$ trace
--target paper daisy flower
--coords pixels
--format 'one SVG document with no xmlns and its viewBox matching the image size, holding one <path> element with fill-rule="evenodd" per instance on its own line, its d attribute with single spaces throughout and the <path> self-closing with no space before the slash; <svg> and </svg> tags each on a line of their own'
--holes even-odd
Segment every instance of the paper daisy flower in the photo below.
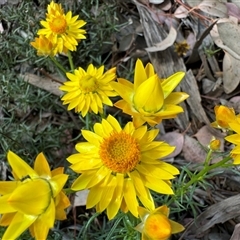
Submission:
<svg viewBox="0 0 240 240">
<path fill-rule="evenodd" d="M 116 79 L 116 68 L 112 68 L 104 73 L 104 66 L 97 68 L 90 64 L 87 69 L 87 71 L 81 68 L 76 69 L 73 74 L 69 73 L 66 74 L 69 80 L 70 81 L 65 82 L 59 89 L 67 92 L 62 98 L 64 105 L 68 103 L 68 111 L 75 108 L 75 112 L 81 112 L 83 117 L 90 111 L 94 112 L 96 115 L 98 112 L 103 113 L 103 104 L 107 105 L 112 106 L 112 101 L 108 98 L 118 95 L 113 90 L 109 83 Z"/>
<path fill-rule="evenodd" d="M 42 240 L 47 238 L 49 229 L 53 227 L 55 220 L 61 220 L 66 219 L 66 215 L 64 209 L 70 205 L 68 198 L 61 190 L 69 177 L 63 173 L 63 168 L 59 168 L 52 170 L 51 172 L 47 161 L 42 153 L 38 155 L 35 161 L 33 169 L 25 162 L 10 150 L 7 155 L 8 161 L 12 169 L 12 173 L 14 177 L 14 181 L 0 181 L 0 212 L 1 216 L 0 221 L 0 226 L 8 226 L 4 234 L 1 239 L 4 240 L 15 239 L 21 235 L 25 230 L 29 228 L 30 232 L 35 239 Z"/>
<path fill-rule="evenodd" d="M 74 171 L 81 174 L 73 183 L 71 188 L 75 191 L 86 189 L 90 190 L 87 200 L 87 209 L 96 206 L 96 211 L 101 212 L 107 210 L 108 219 L 114 218 L 120 208 L 125 212 L 130 211 L 134 216 L 138 217 L 138 213 L 137 209 L 139 205 L 138 200 L 140 200 L 144 206 L 150 209 L 154 209 L 154 203 L 149 190 L 150 189 L 163 194 L 173 194 L 170 181 L 175 175 L 179 174 L 178 169 L 171 165 L 158 159 L 168 156 L 175 148 L 166 143 L 158 141 L 153 141 L 158 133 L 157 129 L 147 131 L 147 126 L 142 126 L 136 130 L 132 122 L 128 122 L 123 130 L 118 122 L 113 116 L 109 115 L 107 119 L 103 119 L 101 123 L 94 124 L 94 132 L 86 130 L 82 130 L 82 135 L 89 142 L 84 142 L 76 144 L 76 149 L 79 153 L 74 154 L 66 159 L 72 164 L 70 168 Z"/>
<path fill-rule="evenodd" d="M 138 59 L 135 66 L 134 83 L 122 78 L 118 78 L 118 82 L 111 83 L 111 85 L 116 92 L 121 96 L 122 100 L 120 100 L 113 105 L 123 110 L 123 112 L 132 116 L 134 124 L 137 127 L 142 125 L 146 122 L 153 126 L 159 123 L 164 119 L 174 118 L 183 111 L 182 107 L 176 105 L 188 98 L 188 94 L 181 92 L 172 92 L 175 88 L 180 82 L 183 78 L 185 74 L 184 72 L 178 72 L 166 79 L 160 79 L 155 72 L 152 64 L 149 63 L 144 69 L 143 63 Z"/>
<path fill-rule="evenodd" d="M 87 23 L 82 20 L 78 20 L 78 16 L 72 17 L 72 12 L 70 11 L 65 15 L 60 3 L 59 4 L 52 2 L 48 5 L 46 17 L 46 21 L 44 20 L 40 21 L 41 25 L 45 28 L 39 30 L 37 34 L 39 35 L 43 35 L 51 41 L 56 47 L 58 53 L 65 52 L 66 48 L 71 51 L 76 51 L 79 40 L 87 38 L 83 35 L 87 32 L 81 28 Z"/>
<path fill-rule="evenodd" d="M 37 55 L 40 56 L 55 56 L 57 53 L 57 49 L 49 39 L 41 35 L 40 34 L 39 38 L 35 38 L 35 41 L 34 41 L 30 43 L 37 51 Z"/>
<path fill-rule="evenodd" d="M 142 233 L 142 240 L 168 240 L 172 234 L 178 233 L 183 231 L 184 227 L 180 224 L 176 222 L 171 220 L 168 218 L 169 214 L 169 208 L 165 205 L 162 206 L 150 211 L 142 207 L 138 207 L 138 209 L 139 215 L 142 221 L 135 229 L 140 232 Z"/>
<path fill-rule="evenodd" d="M 219 128 L 225 130 L 229 129 L 229 123 L 233 122 L 237 119 L 236 118 L 235 112 L 233 108 L 230 108 L 222 105 L 218 105 L 214 107 L 215 115 L 216 117 L 216 121 L 212 123 L 211 124 L 212 127 Z"/>
</svg>

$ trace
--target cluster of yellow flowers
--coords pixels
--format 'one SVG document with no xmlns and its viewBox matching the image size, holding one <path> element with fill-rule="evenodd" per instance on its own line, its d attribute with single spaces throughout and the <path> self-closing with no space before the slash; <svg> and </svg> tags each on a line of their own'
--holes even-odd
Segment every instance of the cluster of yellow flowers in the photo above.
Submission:
<svg viewBox="0 0 240 240">
<path fill-rule="evenodd" d="M 185 72 L 178 72 L 165 79 L 160 79 L 154 70 L 153 64 L 148 63 L 145 67 L 139 58 L 136 62 L 133 83 L 126 79 L 116 77 L 116 67 L 104 72 L 104 66 L 96 67 L 90 64 L 86 71 L 81 67 L 66 73 L 67 81 L 59 88 L 66 93 L 62 98 L 63 104 L 68 104 L 68 111 L 73 109 L 84 117 L 90 112 L 97 114 L 103 113 L 104 105 L 115 106 L 133 118 L 123 128 L 115 117 L 109 115 L 99 123 L 94 123 L 93 131 L 82 130 L 82 136 L 87 140 L 76 144 L 76 153 L 68 157 L 67 161 L 71 163 L 70 168 L 80 175 L 72 182 L 71 190 L 76 191 L 90 189 L 87 199 L 87 208 L 95 207 L 98 212 L 105 211 L 109 219 L 113 219 L 120 210 L 126 213 L 130 211 L 136 218 L 140 217 L 142 221 L 135 229 L 141 232 L 143 240 L 168 239 L 173 234 L 184 230 L 183 226 L 169 219 L 169 209 L 166 205 L 156 208 L 150 190 L 163 194 L 174 194 L 171 185 L 171 180 L 180 173 L 177 168 L 165 162 L 160 160 L 174 151 L 174 147 L 162 141 L 154 141 L 159 129 L 148 130 L 148 125 L 153 127 L 164 119 L 174 118 L 184 110 L 178 104 L 188 98 L 188 94 L 181 92 L 172 92 L 184 77 Z M 65 209 L 71 204 L 64 193 L 63 188 L 68 178 L 63 168 L 58 168 L 51 171 L 46 159 L 42 153 L 37 156 L 33 169 L 14 153 L 9 151 L 7 157 L 12 170 L 14 181 L 0 181 L 0 225 L 8 227 L 2 239 L 15 239 L 28 228 L 35 239 L 46 239 L 49 229 L 53 227 L 55 220 L 62 220 L 66 218 Z M 40 22 L 44 28 L 37 31 L 39 36 L 31 45 L 37 50 L 37 54 L 53 57 L 60 53 L 69 53 L 69 51 L 76 51 L 79 41 L 85 38 L 86 31 L 80 28 L 87 23 L 76 16 L 72 17 L 72 12 L 64 13 L 61 4 L 57 4 L 52 1 L 48 6 L 45 20 Z M 236 145 L 231 154 L 235 164 L 240 164 L 240 118 L 236 116 L 233 109 L 218 105 L 215 109 L 216 117 L 216 122 L 212 123 L 213 127 L 234 131 L 237 133 L 224 138 L 228 141 Z M 113 104 L 110 97 L 120 96 L 120 100 Z M 216 141 L 211 145 L 216 149 Z"/>
</svg>

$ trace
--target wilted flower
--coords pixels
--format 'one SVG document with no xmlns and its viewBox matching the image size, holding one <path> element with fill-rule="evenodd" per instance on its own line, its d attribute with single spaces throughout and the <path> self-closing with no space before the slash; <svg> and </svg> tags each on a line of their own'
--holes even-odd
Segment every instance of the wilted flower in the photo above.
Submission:
<svg viewBox="0 0 240 240">
<path fill-rule="evenodd" d="M 70 11 L 66 14 L 64 14 L 64 10 L 62 9 L 61 4 L 57 4 L 52 1 L 48 6 L 48 11 L 46 15 L 46 21 L 42 20 L 40 23 L 44 28 L 39 30 L 37 34 L 40 35 L 44 35 L 55 47 L 56 45 L 57 52 L 61 53 L 62 52 L 66 52 L 66 48 L 71 51 L 76 51 L 76 47 L 78 44 L 79 40 L 87 38 L 83 35 L 87 32 L 80 28 L 84 26 L 86 22 L 82 20 L 77 20 L 78 16 L 72 17 L 72 12 Z"/>
<path fill-rule="evenodd" d="M 181 41 L 177 42 L 174 45 L 174 50 L 178 55 L 179 56 L 185 56 L 189 50 L 190 49 L 190 45 L 188 44 L 186 40 Z"/>
<path fill-rule="evenodd" d="M 142 221 L 139 225 L 135 227 L 136 230 L 142 233 L 142 240 L 165 240 L 169 239 L 172 234 L 178 233 L 184 230 L 184 227 L 180 224 L 176 222 L 171 220 L 168 218 L 169 214 L 169 208 L 165 205 L 162 206 L 157 208 L 151 211 L 149 211 L 146 209 L 142 207 L 138 207 L 138 209 L 139 215 Z"/>
<path fill-rule="evenodd" d="M 236 117 L 235 112 L 233 108 L 230 108 L 222 105 L 218 105 L 214 107 L 215 115 L 216 117 L 216 121 L 212 123 L 211 124 L 212 127 L 223 129 L 229 129 L 229 123 L 230 123 L 236 120 Z"/>
<path fill-rule="evenodd" d="M 96 206 L 97 211 L 100 212 L 107 210 L 108 219 L 114 218 L 120 208 L 125 212 L 130 211 L 134 216 L 138 216 L 137 208 L 139 205 L 137 198 L 149 209 L 153 209 L 154 205 L 152 197 L 149 190 L 150 189 L 163 194 L 173 194 L 170 181 L 175 175 L 179 174 L 178 169 L 171 165 L 158 159 L 168 156 L 175 148 L 166 143 L 157 141 L 153 141 L 158 133 L 157 129 L 147 131 L 147 126 L 142 126 L 136 129 L 132 122 L 128 122 L 123 130 L 118 122 L 113 116 L 109 115 L 106 120 L 102 118 L 102 123 L 95 123 L 93 132 L 86 130 L 82 130 L 82 135 L 89 142 L 84 142 L 76 144 L 76 149 L 79 153 L 72 155 L 66 159 L 72 164 L 70 168 L 74 171 L 81 174 L 74 182 L 71 188 L 75 191 L 86 189 L 90 190 L 87 200 L 87 209 Z"/>
<path fill-rule="evenodd" d="M 166 79 L 160 79 L 154 71 L 153 65 L 149 63 L 145 68 L 142 63 L 141 60 L 137 60 L 135 68 L 134 81 L 134 85 L 129 81 L 125 79 L 119 78 L 117 82 L 112 82 L 111 85 L 113 88 L 123 99 L 114 104 L 117 107 L 123 110 L 123 112 L 128 114 L 132 116 L 135 127 L 141 126 L 146 122 L 153 126 L 159 123 L 164 119 L 174 118 L 178 114 L 183 111 L 182 107 L 176 105 L 188 98 L 187 94 L 183 92 L 172 92 L 175 88 L 181 81 L 185 74 L 184 72 L 178 72 Z"/>
<path fill-rule="evenodd" d="M 0 214 L 2 214 L 0 221 L 0 226 L 8 226 L 4 234 L 1 239 L 4 240 L 15 239 L 29 227 L 32 236 L 39 240 L 43 240 L 47 238 L 49 229 L 53 227 L 55 220 L 62 220 L 66 218 L 66 214 L 64 210 L 66 208 L 70 205 L 68 198 L 62 191 L 62 189 L 67 180 L 68 176 L 63 173 L 63 168 L 59 168 L 52 170 L 51 172 L 47 160 L 41 152 L 36 158 L 33 169 L 25 162 L 13 152 L 9 151 L 7 155 L 8 161 L 12 169 L 12 173 L 15 181 L 0 181 Z"/>
<path fill-rule="evenodd" d="M 30 43 L 37 51 L 37 55 L 40 56 L 55 56 L 57 53 L 57 49 L 49 39 L 41 35 L 40 34 L 39 38 L 35 38 L 35 41 L 34 41 Z"/>
<path fill-rule="evenodd" d="M 60 90 L 68 92 L 62 97 L 63 105 L 68 104 L 68 110 L 75 108 L 75 112 L 81 112 L 83 118 L 89 111 L 93 111 L 96 115 L 98 112 L 103 113 L 103 104 L 107 105 L 112 106 L 112 101 L 108 98 L 117 95 L 117 94 L 112 88 L 109 83 L 116 79 L 116 68 L 113 68 L 104 73 L 104 66 L 102 66 L 98 69 L 91 64 L 90 64 L 86 71 L 80 67 L 74 71 L 74 74 L 70 73 L 66 74 L 69 80 L 69 81 L 64 82 L 64 85 L 60 87 Z"/>
</svg>

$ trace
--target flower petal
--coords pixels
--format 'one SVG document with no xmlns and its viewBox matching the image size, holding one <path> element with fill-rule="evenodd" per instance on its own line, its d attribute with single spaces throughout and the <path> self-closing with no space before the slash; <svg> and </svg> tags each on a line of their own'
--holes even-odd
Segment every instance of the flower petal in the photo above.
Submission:
<svg viewBox="0 0 240 240">
<path fill-rule="evenodd" d="M 25 215 L 19 212 L 18 211 L 12 220 L 12 221 L 10 224 L 2 237 L 2 240 L 16 239 L 37 219 L 37 216 L 29 215 Z"/>
<path fill-rule="evenodd" d="M 136 108 L 139 109 L 143 109 L 147 112 L 153 112 L 153 113 L 157 112 L 162 108 L 164 101 L 164 97 L 162 88 L 162 86 L 156 74 L 145 81 L 137 88 L 133 98 L 133 102 Z"/>
<path fill-rule="evenodd" d="M 21 158 L 11 151 L 9 151 L 7 155 L 8 161 L 12 168 L 15 176 L 19 179 L 21 179 L 27 176 L 36 177 L 38 176 L 36 172 L 23 160 Z"/>
<path fill-rule="evenodd" d="M 163 81 L 162 82 L 162 87 L 164 94 L 164 99 L 166 99 L 169 95 L 176 87 L 181 81 L 184 78 L 185 74 L 184 72 L 179 72 L 175 73 Z"/>
<path fill-rule="evenodd" d="M 51 171 L 48 163 L 43 153 L 40 153 L 36 158 L 35 162 L 34 163 L 34 169 L 37 173 L 40 176 L 51 177 Z"/>
<path fill-rule="evenodd" d="M 125 179 L 124 178 L 123 194 L 126 204 L 130 212 L 136 217 L 138 217 L 138 213 L 137 209 L 139 205 L 136 197 L 136 193 L 132 180 L 129 178 Z"/>
<path fill-rule="evenodd" d="M 46 180 L 40 179 L 35 179 L 37 180 L 27 182 L 23 184 L 17 188 L 15 190 L 10 196 L 8 199 L 8 203 L 18 211 L 24 214 L 31 215 L 37 215 L 41 214 L 45 211 L 49 204 L 51 196 L 51 189 L 48 182 Z M 41 189 L 41 191 L 38 190 Z"/>
</svg>

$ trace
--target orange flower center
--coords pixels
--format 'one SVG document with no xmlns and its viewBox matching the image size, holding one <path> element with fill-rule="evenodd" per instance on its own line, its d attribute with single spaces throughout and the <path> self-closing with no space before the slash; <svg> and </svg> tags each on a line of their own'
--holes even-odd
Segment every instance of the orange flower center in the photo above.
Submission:
<svg viewBox="0 0 240 240">
<path fill-rule="evenodd" d="M 135 139 L 129 134 L 125 133 L 127 132 L 122 131 L 122 132 L 113 134 L 102 142 L 99 153 L 103 164 L 114 172 L 119 173 L 126 173 L 133 170 L 138 163 L 140 159 L 140 153 L 139 146 Z"/>
<path fill-rule="evenodd" d="M 82 78 L 81 78 L 79 83 L 80 89 L 84 92 L 82 93 L 87 93 L 96 91 L 97 87 L 98 89 L 97 79 L 95 77 L 88 75 L 87 75 Z"/>
<path fill-rule="evenodd" d="M 57 34 L 62 34 L 66 32 L 67 27 L 67 23 L 64 17 L 63 16 L 59 16 L 55 18 L 49 23 L 49 25 L 52 31 L 53 32 Z"/>
<path fill-rule="evenodd" d="M 144 231 L 149 238 L 150 239 L 168 239 L 171 235 L 171 227 L 170 223 L 168 219 L 165 215 L 161 214 L 152 214 L 154 215 L 149 215 L 145 222 Z"/>
</svg>

